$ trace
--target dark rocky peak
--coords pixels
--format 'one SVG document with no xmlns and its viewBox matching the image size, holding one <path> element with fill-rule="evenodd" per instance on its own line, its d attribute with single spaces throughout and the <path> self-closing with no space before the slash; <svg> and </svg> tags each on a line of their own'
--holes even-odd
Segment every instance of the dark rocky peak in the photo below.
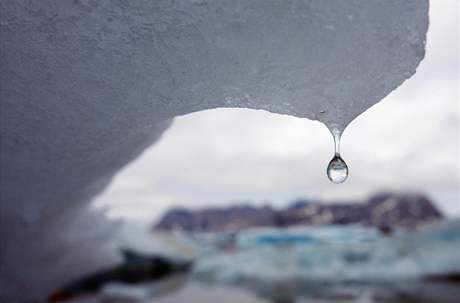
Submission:
<svg viewBox="0 0 460 303">
<path fill-rule="evenodd" d="M 295 201 L 285 209 L 276 210 L 267 206 L 259 207 L 243 204 L 222 208 L 206 208 L 194 211 L 183 209 L 174 209 L 169 212 L 153 227 L 158 230 L 170 230 L 177 229 L 189 231 L 195 231 L 232 232 L 248 228 L 261 226 L 284 227 L 295 225 L 346 224 L 361 224 L 379 227 L 392 227 L 412 229 L 438 220 L 444 217 L 441 213 L 428 198 L 421 194 L 415 193 L 404 193 L 382 192 L 372 196 L 363 202 L 349 201 L 345 202 L 335 201 L 324 203 L 317 201 L 300 199 Z"/>
</svg>

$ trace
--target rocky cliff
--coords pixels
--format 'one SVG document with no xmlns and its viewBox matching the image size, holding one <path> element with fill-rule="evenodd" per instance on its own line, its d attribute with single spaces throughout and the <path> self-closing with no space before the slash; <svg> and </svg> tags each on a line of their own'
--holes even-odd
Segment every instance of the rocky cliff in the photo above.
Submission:
<svg viewBox="0 0 460 303">
<path fill-rule="evenodd" d="M 236 231 L 252 227 L 264 226 L 285 227 L 295 225 L 342 224 L 351 224 L 358 223 L 366 225 L 381 227 L 395 227 L 411 229 L 442 219 L 443 215 L 428 198 L 421 194 L 405 193 L 379 193 L 362 202 L 357 201 L 341 202 L 327 202 L 300 200 L 293 202 L 289 207 L 279 210 L 267 206 L 261 207 L 256 207 L 245 205 L 233 206 L 225 208 L 210 208 L 193 211 L 186 209 L 173 209 L 164 215 L 153 228 L 157 230 L 212 231 L 216 232 L 229 231 Z"/>
</svg>

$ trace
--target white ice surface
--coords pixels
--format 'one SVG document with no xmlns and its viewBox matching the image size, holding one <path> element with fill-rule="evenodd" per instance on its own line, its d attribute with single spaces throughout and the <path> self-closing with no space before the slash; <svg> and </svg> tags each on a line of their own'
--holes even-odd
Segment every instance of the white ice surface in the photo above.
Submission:
<svg viewBox="0 0 460 303">
<path fill-rule="evenodd" d="M 104 229 L 103 217 L 90 213 L 85 207 L 89 200 L 106 186 L 117 171 L 159 138 L 174 116 L 216 107 L 246 107 L 319 120 L 331 127 L 342 128 L 358 115 L 384 97 L 414 73 L 424 54 L 425 35 L 428 27 L 428 0 L 335 0 L 331 1 L 307 0 L 272 1 L 258 0 L 108 1 L 3 0 L 0 4 L 1 157 L 0 284 L 0 300 L 41 296 L 61 282 L 116 261 L 116 255 L 107 254 L 111 247 L 103 245 L 112 228 Z"/>
</svg>

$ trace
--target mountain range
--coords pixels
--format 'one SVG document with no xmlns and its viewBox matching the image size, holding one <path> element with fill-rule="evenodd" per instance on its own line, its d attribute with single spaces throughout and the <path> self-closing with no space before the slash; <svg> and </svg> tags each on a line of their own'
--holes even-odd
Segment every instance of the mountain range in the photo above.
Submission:
<svg viewBox="0 0 460 303">
<path fill-rule="evenodd" d="M 174 208 L 169 211 L 154 225 L 152 229 L 167 231 L 176 230 L 206 232 L 227 232 L 238 231 L 254 227 L 287 227 L 295 225 L 360 224 L 382 228 L 394 228 L 413 229 L 440 220 L 443 216 L 430 199 L 423 194 L 415 193 L 380 192 L 363 201 L 331 201 L 327 202 L 301 199 L 295 201 L 287 207 L 282 209 L 276 209 L 270 206 L 256 207 L 248 203 L 220 208 L 205 208 L 197 210 L 193 210 L 182 208 Z"/>
</svg>

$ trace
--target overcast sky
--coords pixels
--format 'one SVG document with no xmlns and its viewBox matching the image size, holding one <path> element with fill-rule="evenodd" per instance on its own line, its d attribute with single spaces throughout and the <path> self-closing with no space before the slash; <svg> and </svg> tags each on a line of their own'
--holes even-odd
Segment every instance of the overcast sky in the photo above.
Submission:
<svg viewBox="0 0 460 303">
<path fill-rule="evenodd" d="M 200 207 L 226 205 L 250 200 L 257 204 L 268 203 L 278 207 L 298 197 L 342 200 L 360 198 L 379 190 L 410 190 L 427 192 L 449 215 L 460 215 L 460 62 L 459 58 L 460 48 L 460 2 L 456 0 L 431 0 L 430 17 L 426 56 L 413 77 L 379 103 L 368 110 L 350 124 L 342 137 L 342 154 L 350 169 L 349 179 L 342 185 L 331 184 L 326 175 L 326 167 L 333 153 L 333 140 L 325 126 L 318 122 L 259 111 L 240 109 L 219 109 L 200 112 L 176 118 L 172 126 L 155 145 L 145 151 L 143 155 L 120 172 L 106 191 L 96 199 L 96 206 L 109 207 L 109 215 L 145 222 L 152 222 L 171 206 Z"/>
</svg>

